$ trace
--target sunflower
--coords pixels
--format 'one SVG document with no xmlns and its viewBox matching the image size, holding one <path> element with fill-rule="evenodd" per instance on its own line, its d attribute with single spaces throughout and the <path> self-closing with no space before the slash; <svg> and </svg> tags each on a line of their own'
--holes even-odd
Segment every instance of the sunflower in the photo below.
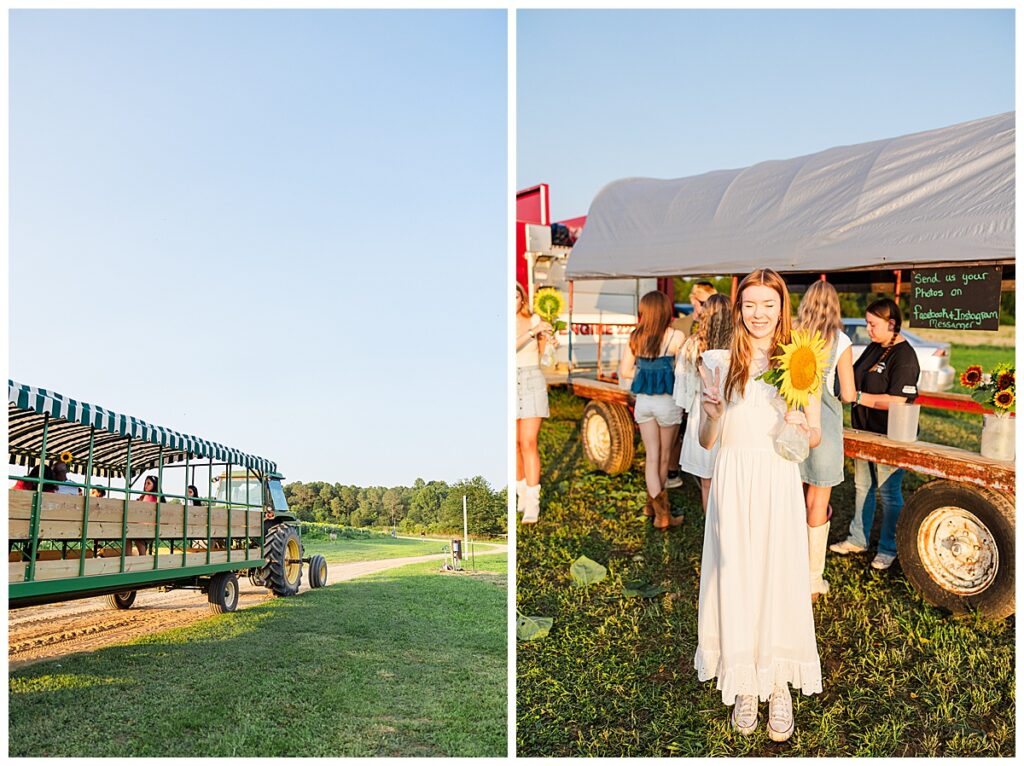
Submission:
<svg viewBox="0 0 1024 766">
<path fill-rule="evenodd" d="M 60 462 L 70 465 L 73 461 L 73 454 L 69 451 L 66 450 L 60 453 Z"/>
<path fill-rule="evenodd" d="M 552 324 L 565 310 L 565 301 L 560 291 L 554 288 L 547 287 L 539 289 L 535 295 L 534 302 L 534 310 L 541 318 Z"/>
<path fill-rule="evenodd" d="M 782 353 L 774 357 L 779 362 L 778 366 L 777 387 L 791 409 L 807 405 L 809 396 L 819 391 L 828 357 L 825 351 L 825 341 L 816 331 L 812 337 L 809 333 L 798 330 L 793 330 L 790 344 L 781 344 Z"/>
<path fill-rule="evenodd" d="M 995 394 L 993 402 L 996 407 L 1007 412 L 1014 406 L 1015 396 L 1013 392 L 1009 390 L 1001 390 Z"/>
<path fill-rule="evenodd" d="M 975 388 L 982 380 L 982 367 L 979 365 L 971 365 L 960 375 L 960 382 L 962 386 L 969 388 Z"/>
<path fill-rule="evenodd" d="M 1015 387 L 1015 373 L 1013 370 L 1010 370 L 999 373 L 997 381 L 997 387 L 999 391 L 1004 391 Z"/>
</svg>

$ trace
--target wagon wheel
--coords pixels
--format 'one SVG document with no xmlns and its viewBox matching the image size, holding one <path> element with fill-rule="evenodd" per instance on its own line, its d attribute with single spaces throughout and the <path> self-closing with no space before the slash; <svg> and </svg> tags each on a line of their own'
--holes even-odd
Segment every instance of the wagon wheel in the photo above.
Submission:
<svg viewBox="0 0 1024 766">
<path fill-rule="evenodd" d="M 910 581 L 928 602 L 957 614 L 977 611 L 992 619 L 1002 619 L 1014 613 L 1015 511 L 1013 499 L 983 487 L 970 486 L 946 480 L 936 480 L 921 486 L 909 499 L 901 513 L 897 529 L 897 548 L 902 570 Z"/>
<path fill-rule="evenodd" d="M 326 560 L 323 555 L 317 554 L 310 559 L 309 566 L 309 580 L 311 588 L 320 588 L 326 586 L 328 570 Z"/>
<path fill-rule="evenodd" d="M 110 607 L 121 610 L 128 610 L 134 603 L 136 598 L 137 592 L 133 590 L 110 594 L 105 598 Z"/>
<path fill-rule="evenodd" d="M 611 475 L 622 473 L 631 467 L 634 459 L 634 426 L 628 408 L 622 404 L 598 401 L 591 401 L 585 407 L 582 420 L 581 436 L 585 453 L 588 460 L 599 469 Z"/>
<path fill-rule="evenodd" d="M 265 543 L 265 558 L 267 563 L 263 570 L 263 576 L 266 586 L 277 596 L 281 597 L 294 595 L 299 591 L 302 575 L 302 547 L 295 527 L 284 522 L 269 529 L 266 534 Z"/>
<path fill-rule="evenodd" d="M 211 577 L 208 587 L 208 600 L 211 611 L 217 614 L 233 612 L 237 607 L 239 599 L 239 589 L 238 582 L 235 572 L 218 572 Z"/>
</svg>

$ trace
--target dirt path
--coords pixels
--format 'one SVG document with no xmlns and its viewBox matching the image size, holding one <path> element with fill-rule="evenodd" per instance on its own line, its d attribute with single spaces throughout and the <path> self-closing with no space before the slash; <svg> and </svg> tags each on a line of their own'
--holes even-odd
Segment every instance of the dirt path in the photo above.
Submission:
<svg viewBox="0 0 1024 766">
<path fill-rule="evenodd" d="M 36 662 L 83 651 L 89 651 L 166 629 L 183 626 L 210 616 L 205 595 L 193 590 L 180 590 L 161 593 L 154 590 L 139 591 L 135 605 L 129 610 L 120 611 L 108 607 L 104 598 L 92 598 L 8 611 L 9 635 L 9 667 L 14 669 Z M 335 583 L 409 564 L 443 559 L 446 554 L 432 554 L 420 556 L 335 564 L 329 564 L 328 583 Z M 265 588 L 256 588 L 243 576 L 239 579 L 240 591 L 239 609 L 250 607 L 270 598 Z M 507 545 L 493 545 L 487 550 L 477 552 L 477 556 L 507 552 Z"/>
</svg>

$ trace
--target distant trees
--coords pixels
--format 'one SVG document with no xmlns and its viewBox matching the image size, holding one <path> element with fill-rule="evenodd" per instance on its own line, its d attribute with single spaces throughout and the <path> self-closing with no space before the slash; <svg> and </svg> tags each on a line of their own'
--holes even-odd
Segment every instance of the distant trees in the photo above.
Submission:
<svg viewBox="0 0 1024 766">
<path fill-rule="evenodd" d="M 344 525 L 356 527 L 393 526 L 404 532 L 454 533 L 462 530 L 462 497 L 466 495 L 471 533 L 496 535 L 507 532 L 506 489 L 495 490 L 480 476 L 450 485 L 441 481 L 426 481 L 418 478 L 411 487 L 362 487 L 320 482 L 292 482 L 285 485 L 285 494 L 291 509 L 301 520 Z"/>
</svg>

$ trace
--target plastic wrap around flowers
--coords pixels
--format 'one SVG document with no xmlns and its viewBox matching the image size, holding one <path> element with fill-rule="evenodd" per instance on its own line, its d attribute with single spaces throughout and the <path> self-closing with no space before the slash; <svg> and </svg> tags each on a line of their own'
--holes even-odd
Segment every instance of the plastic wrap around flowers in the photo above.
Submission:
<svg viewBox="0 0 1024 766">
<path fill-rule="evenodd" d="M 542 319 L 551 325 L 555 333 L 562 331 L 567 327 L 567 323 L 557 318 L 565 311 L 565 300 L 562 294 L 556 288 L 546 287 L 538 290 L 534 297 L 533 308 L 535 313 Z M 548 366 L 554 363 L 554 343 L 547 343 L 544 354 L 543 365 Z"/>
<path fill-rule="evenodd" d="M 824 339 L 816 331 L 813 335 L 799 330 L 793 330 L 790 344 L 781 344 L 782 353 L 774 357 L 778 364 L 757 377 L 776 388 L 785 402 L 787 412 L 807 405 L 810 397 L 820 391 L 827 361 Z M 802 462 L 810 452 L 807 433 L 796 424 L 784 423 L 775 435 L 774 445 L 777 453 L 788 460 L 795 462 Z"/>
</svg>

